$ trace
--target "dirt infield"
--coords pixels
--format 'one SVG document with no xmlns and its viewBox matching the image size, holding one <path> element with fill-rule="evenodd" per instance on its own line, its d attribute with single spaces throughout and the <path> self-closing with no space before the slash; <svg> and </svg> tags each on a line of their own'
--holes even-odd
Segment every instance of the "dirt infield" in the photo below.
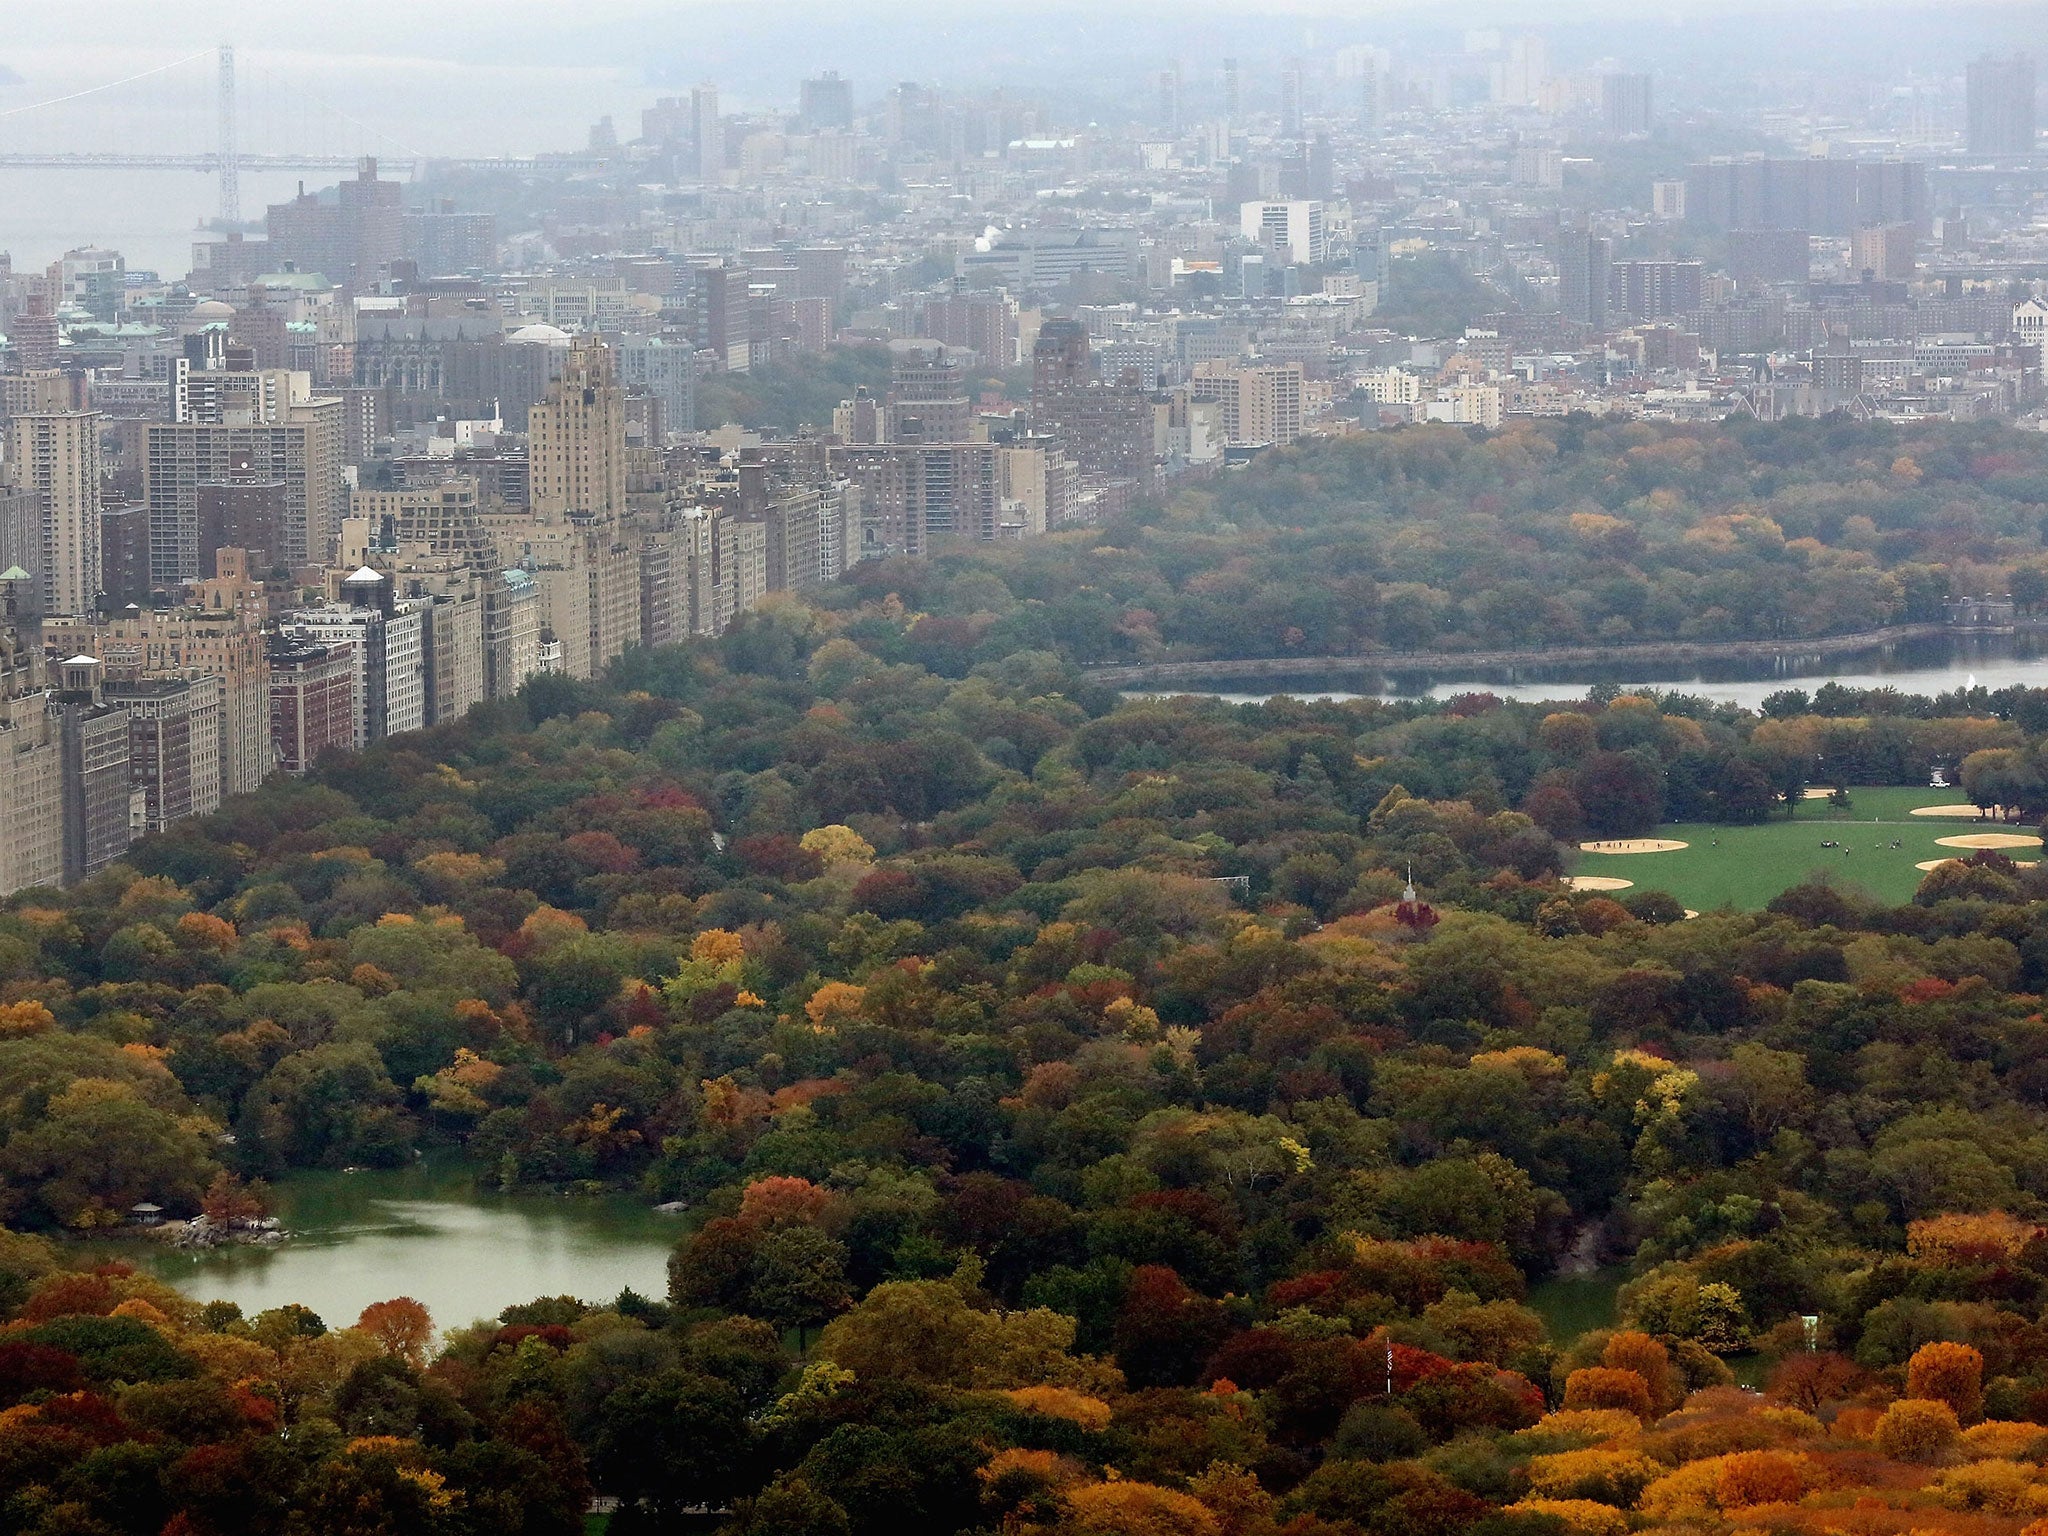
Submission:
<svg viewBox="0 0 2048 1536">
<path fill-rule="evenodd" d="M 1909 813 L 1913 816 L 1931 818 L 1954 818 L 1983 819 L 1983 813 L 1977 806 L 1969 804 L 1947 804 L 1915 808 Z"/>
<path fill-rule="evenodd" d="M 1685 841 L 1657 838 L 1633 838 L 1616 840 L 1582 841 L 1579 846 L 1581 852 L 1607 854 L 1643 854 L 1668 852 L 1686 849 L 1691 845 Z"/>
<path fill-rule="evenodd" d="M 2041 847 L 2043 841 L 2041 837 L 2029 834 L 1989 832 L 1959 835 L 1935 839 L 1939 846 L 1973 849 L 2003 849 Z"/>
<path fill-rule="evenodd" d="M 1634 882 L 1626 879 L 1615 877 L 1581 875 L 1569 877 L 1567 883 L 1571 890 L 1582 892 L 1607 892 L 1627 889 L 1633 886 Z"/>
<path fill-rule="evenodd" d="M 1915 868 L 1922 871 L 1931 871 L 1947 863 L 1960 862 L 1957 858 L 1924 861 L 1916 863 Z M 2025 861 L 2015 861 L 2015 868 L 2030 868 L 2035 867 L 2035 862 Z"/>
</svg>

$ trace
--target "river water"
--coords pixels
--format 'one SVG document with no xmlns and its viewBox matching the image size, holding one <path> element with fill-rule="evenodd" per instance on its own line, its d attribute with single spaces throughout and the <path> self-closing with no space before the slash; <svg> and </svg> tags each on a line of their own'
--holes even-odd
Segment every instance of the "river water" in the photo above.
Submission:
<svg viewBox="0 0 2048 1536">
<path fill-rule="evenodd" d="M 229 1299 L 248 1315 L 292 1301 L 310 1307 L 332 1326 L 349 1325 L 368 1304 L 406 1294 L 424 1303 L 443 1330 L 495 1315 L 508 1305 L 565 1293 L 592 1302 L 611 1300 L 628 1287 L 654 1300 L 666 1297 L 666 1259 L 681 1230 L 680 1220 L 623 1197 L 572 1198 L 484 1193 L 461 1166 L 429 1161 L 406 1169 L 295 1173 L 274 1185 L 275 1212 L 292 1236 L 274 1247 L 233 1246 L 195 1254 L 143 1242 L 95 1244 L 102 1253 L 132 1261 L 198 1300 Z"/>
<path fill-rule="evenodd" d="M 1756 709 L 1768 695 L 1789 688 L 1814 689 L 1831 680 L 1856 689 L 1890 687 L 1907 694 L 1935 694 L 1963 687 L 2048 686 L 2048 635 L 2033 632 L 2018 634 L 1966 634 L 1936 636 L 1818 660 L 1790 651 L 1776 658 L 1656 667 L 1630 666 L 1517 667 L 1422 674 L 1390 671 L 1348 679 L 1303 679 L 1291 686 L 1241 691 L 1199 685 L 1128 691 L 1130 698 L 1197 694 L 1236 703 L 1255 703 L 1279 695 L 1322 700 L 1445 698 L 1482 691 L 1516 701 L 1577 700 L 1594 684 L 1674 690 Z"/>
</svg>

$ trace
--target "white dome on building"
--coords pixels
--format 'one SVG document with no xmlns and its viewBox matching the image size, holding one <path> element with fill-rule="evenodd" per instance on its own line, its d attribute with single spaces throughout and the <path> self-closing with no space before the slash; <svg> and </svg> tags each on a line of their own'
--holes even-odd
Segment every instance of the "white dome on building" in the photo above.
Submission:
<svg viewBox="0 0 2048 1536">
<path fill-rule="evenodd" d="M 568 332 L 546 323 L 533 323 L 513 331 L 506 339 L 511 342 L 539 344 L 567 348 L 573 340 Z"/>
</svg>

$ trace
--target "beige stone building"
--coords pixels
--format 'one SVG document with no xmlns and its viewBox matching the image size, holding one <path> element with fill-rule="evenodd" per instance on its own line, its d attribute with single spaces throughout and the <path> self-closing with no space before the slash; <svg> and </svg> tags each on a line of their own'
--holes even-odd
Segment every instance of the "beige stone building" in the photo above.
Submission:
<svg viewBox="0 0 2048 1536">
<path fill-rule="evenodd" d="M 1220 359 L 1197 364 L 1188 387 L 1193 398 L 1217 401 L 1225 442 L 1235 446 L 1265 445 L 1280 446 L 1293 442 L 1301 433 L 1304 419 L 1305 377 L 1300 364 L 1239 364 Z"/>
<path fill-rule="evenodd" d="M 5 473 L 11 485 L 41 498 L 41 568 L 33 573 L 40 578 L 43 610 L 46 614 L 91 614 L 100 585 L 100 520 L 101 462 L 98 413 L 63 410 L 12 414 L 7 423 Z"/>
<path fill-rule="evenodd" d="M 545 398 L 531 408 L 529 419 L 530 506 L 537 515 L 579 513 L 614 520 L 627 511 L 627 461 L 624 390 L 618 383 L 611 349 L 586 339 L 570 350 L 560 377 L 550 383 Z"/>
<path fill-rule="evenodd" d="M 40 644 L 13 628 L 14 612 L 30 579 L 21 568 L 11 568 L 0 576 L 0 605 L 7 628 L 0 630 L 0 827 L 0 895 L 39 886 L 58 886 L 64 878 L 64 828 L 61 736 L 50 710 Z"/>
<path fill-rule="evenodd" d="M 217 731 L 218 795 L 252 792 L 272 770 L 262 587 L 249 576 L 241 550 L 219 550 L 216 575 L 193 585 L 191 602 L 176 608 L 132 612 L 112 619 L 52 619 L 44 624 L 44 643 L 61 655 L 91 655 L 101 659 L 108 684 L 210 677 L 218 680 L 218 698 L 210 716 Z"/>
</svg>

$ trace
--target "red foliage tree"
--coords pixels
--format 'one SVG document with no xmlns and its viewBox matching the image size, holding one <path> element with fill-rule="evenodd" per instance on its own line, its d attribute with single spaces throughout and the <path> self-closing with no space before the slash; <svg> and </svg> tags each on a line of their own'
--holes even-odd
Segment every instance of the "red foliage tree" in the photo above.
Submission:
<svg viewBox="0 0 2048 1536">
<path fill-rule="evenodd" d="M 1133 1386 L 1184 1386 L 1196 1381 L 1203 1363 L 1215 1352 L 1229 1328 L 1221 1304 L 1193 1292 L 1172 1268 L 1162 1265 L 1141 1265 L 1133 1270 L 1114 1328 L 1115 1356 Z"/>
</svg>

